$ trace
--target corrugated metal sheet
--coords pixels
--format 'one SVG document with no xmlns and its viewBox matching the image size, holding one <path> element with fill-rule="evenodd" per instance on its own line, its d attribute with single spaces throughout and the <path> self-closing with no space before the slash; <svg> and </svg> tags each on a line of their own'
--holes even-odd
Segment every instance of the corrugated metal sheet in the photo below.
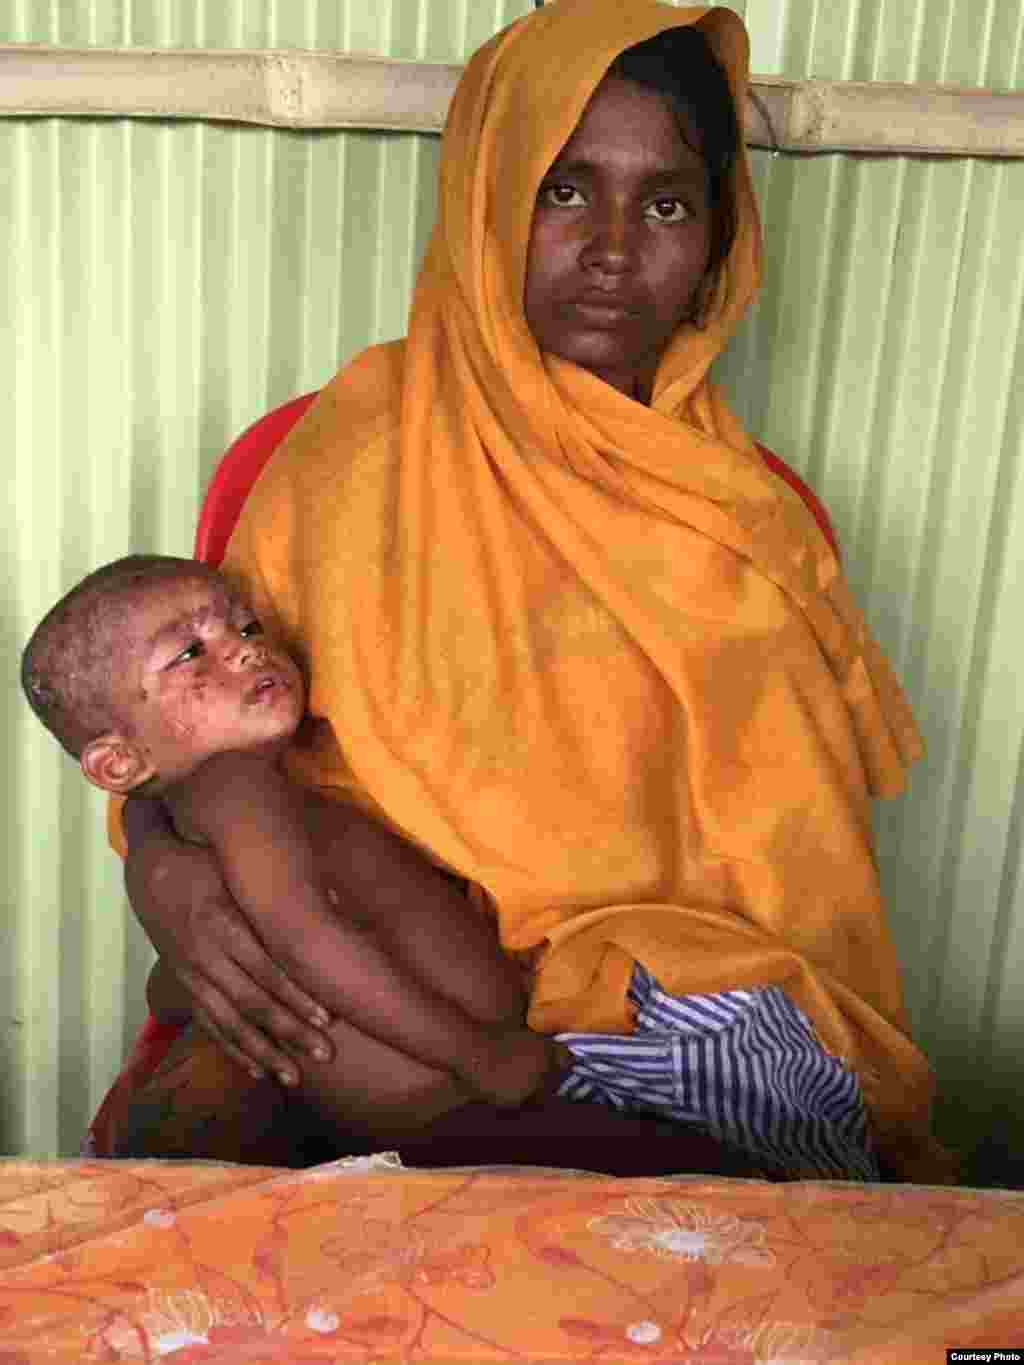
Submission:
<svg viewBox="0 0 1024 1365">
<path fill-rule="evenodd" d="M 9 660 L 48 604 L 93 566 L 133 549 L 154 548 L 181 553 L 190 546 L 201 488 L 231 436 L 277 402 L 326 382 L 340 361 L 372 341 L 402 334 L 414 268 L 432 215 L 435 145 L 427 140 L 337 134 L 301 139 L 261 131 L 47 122 L 0 127 L 10 178 L 11 211 L 0 214 L 0 249 L 7 264 L 9 323 L 0 342 L 11 384 L 4 458 L 13 462 L 7 541 Z M 4 968 L 16 975 L 4 998 L 20 1002 L 7 1029 L 6 1146 L 51 1151 L 57 1132 L 66 1150 L 139 1020 L 140 936 L 123 922 L 117 867 L 102 848 L 101 801 L 85 787 L 21 705 L 13 676 L 5 698 L 17 756 L 9 809 L 25 814 L 6 863 L 20 870 L 9 886 L 13 943 Z"/>
<path fill-rule="evenodd" d="M 1024 965 L 1024 891 L 1020 877 L 1024 806 L 1024 711 L 1019 702 L 1024 665 L 1019 624 L 1024 506 L 1024 425 L 1022 421 L 1024 266 L 1019 248 L 1024 225 L 1024 165 L 953 159 L 777 158 L 755 153 L 768 247 L 765 294 L 719 372 L 755 431 L 807 475 L 828 504 L 840 531 L 850 577 L 910 692 L 930 748 L 906 798 L 878 809 L 880 858 L 917 1036 L 938 1068 L 943 1091 L 938 1121 L 950 1139 L 983 1151 L 972 1178 L 1024 1179 L 1024 1168 L 1005 1155 L 1024 1148 L 1024 1108 L 1019 1077 L 1024 1024 L 1019 985 Z M 801 78 L 951 82 L 1020 90 L 1024 76 L 1024 13 L 1016 3 L 810 5 L 794 0 L 784 7 L 747 4 L 756 69 Z"/>
<path fill-rule="evenodd" d="M 125 909 L 118 865 L 105 848 L 102 804 L 28 714 L 13 676 L 18 650 L 46 606 L 92 566 L 137 548 L 180 552 L 189 546 L 201 489 L 224 445 L 260 412 L 327 379 L 339 363 L 368 342 L 402 333 L 417 260 L 433 215 L 434 138 L 344 133 L 293 134 L 238 127 L 26 120 L 0 122 L 0 257 L 6 271 L 0 365 L 11 381 L 0 421 L 8 533 L 3 542 L 5 691 L 4 943 L 0 958 L 0 1148 L 42 1154 L 71 1151 L 140 1019 L 147 946 Z M 1024 751 L 1018 679 L 1024 664 L 1015 614 L 1024 583 L 1016 541 L 1024 531 L 1019 338 L 1024 286 L 1024 165 L 838 157 L 756 159 L 769 249 L 764 296 L 720 370 L 751 428 L 810 477 L 832 509 L 862 601 L 911 690 L 931 748 L 907 798 L 880 811 L 881 856 L 919 1035 L 937 1062 L 951 1097 L 943 1117 L 949 1130 L 972 1138 L 1000 1120 L 1024 1143 L 1024 1112 L 1016 1080 L 1024 1019 L 1015 973 L 1024 968 L 1024 893 L 1020 885 Z M 219 0 L 180 6 L 97 0 L 92 5 L 21 0 L 0 12 L 0 42 L 335 48 L 456 61 L 529 4 L 431 0 L 392 4 Z M 944 80 L 1020 88 L 1024 23 L 1017 0 L 835 4 L 748 0 L 755 71 L 797 78 Z"/>
<path fill-rule="evenodd" d="M 1024 506 L 1021 409 L 1024 197 L 1024 166 L 986 163 L 858 162 L 846 158 L 796 162 L 758 158 L 769 246 L 769 288 L 721 373 L 756 432 L 805 472 L 834 513 L 852 580 L 912 696 L 930 748 L 906 798 L 879 809 L 880 854 L 918 1037 L 939 1068 L 947 1094 L 942 1117 L 951 1134 L 972 1142 L 1004 1111 L 1012 1116 L 1016 1143 L 1024 1139 L 1024 1107 L 1019 1098 L 1020 974 L 1024 961 L 1024 895 L 1019 880 L 1024 712 L 1018 702 L 1024 658 L 1018 624 Z"/>
</svg>

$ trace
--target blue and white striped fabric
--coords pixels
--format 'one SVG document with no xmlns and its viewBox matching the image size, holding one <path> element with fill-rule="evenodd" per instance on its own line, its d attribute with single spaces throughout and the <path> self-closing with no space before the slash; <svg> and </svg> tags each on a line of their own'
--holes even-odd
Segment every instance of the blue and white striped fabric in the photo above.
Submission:
<svg viewBox="0 0 1024 1365">
<path fill-rule="evenodd" d="M 635 1032 L 630 1035 L 571 1033 L 558 1035 L 577 1060 L 557 1093 L 568 1099 L 602 1102 L 617 1109 L 649 1112 L 700 1127 L 723 1142 L 802 1178 L 879 1180 L 879 1172 L 869 1136 L 865 1106 L 856 1074 L 822 1048 L 806 1015 L 777 987 L 678 997 L 667 994 L 644 967 L 636 965 L 629 994 L 637 1009 Z"/>
</svg>

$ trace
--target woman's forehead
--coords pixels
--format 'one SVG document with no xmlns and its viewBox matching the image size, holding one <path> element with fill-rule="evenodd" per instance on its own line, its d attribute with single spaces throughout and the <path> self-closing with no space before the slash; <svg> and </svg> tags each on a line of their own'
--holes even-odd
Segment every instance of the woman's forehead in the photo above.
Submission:
<svg viewBox="0 0 1024 1365">
<path fill-rule="evenodd" d="M 551 164 L 560 168 L 571 165 L 579 169 L 628 163 L 629 168 L 648 167 L 651 173 L 667 170 L 704 169 L 699 132 L 691 116 L 677 106 L 668 95 L 617 76 L 607 76 L 598 85 L 577 124 Z"/>
</svg>

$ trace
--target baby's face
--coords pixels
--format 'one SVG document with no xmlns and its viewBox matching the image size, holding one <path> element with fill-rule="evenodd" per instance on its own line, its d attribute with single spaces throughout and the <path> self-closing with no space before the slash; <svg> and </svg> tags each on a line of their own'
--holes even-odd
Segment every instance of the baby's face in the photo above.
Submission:
<svg viewBox="0 0 1024 1365">
<path fill-rule="evenodd" d="M 130 638 L 129 663 L 119 687 L 118 709 L 130 720 L 136 742 L 143 748 L 163 784 L 183 779 L 213 754 L 236 750 L 276 752 L 294 733 L 304 713 L 304 687 L 298 668 L 283 648 L 268 638 L 248 605 L 215 572 L 197 565 L 195 576 L 175 577 L 144 588 L 125 625 Z"/>
</svg>

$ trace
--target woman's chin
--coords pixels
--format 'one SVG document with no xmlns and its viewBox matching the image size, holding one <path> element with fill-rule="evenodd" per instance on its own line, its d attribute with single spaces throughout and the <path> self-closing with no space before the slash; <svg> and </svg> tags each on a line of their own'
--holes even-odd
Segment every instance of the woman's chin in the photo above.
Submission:
<svg viewBox="0 0 1024 1365">
<path fill-rule="evenodd" d="M 562 359 L 567 360 L 604 382 L 631 396 L 639 379 L 637 368 L 621 351 L 599 346 L 580 346 L 558 353 Z"/>
<path fill-rule="evenodd" d="M 644 386 L 644 380 L 653 375 L 656 365 L 648 367 L 644 365 L 642 359 L 638 362 L 636 349 L 622 343 L 615 337 L 605 332 L 595 332 L 579 336 L 556 348 L 545 348 L 548 352 L 570 362 L 631 397 Z"/>
</svg>

